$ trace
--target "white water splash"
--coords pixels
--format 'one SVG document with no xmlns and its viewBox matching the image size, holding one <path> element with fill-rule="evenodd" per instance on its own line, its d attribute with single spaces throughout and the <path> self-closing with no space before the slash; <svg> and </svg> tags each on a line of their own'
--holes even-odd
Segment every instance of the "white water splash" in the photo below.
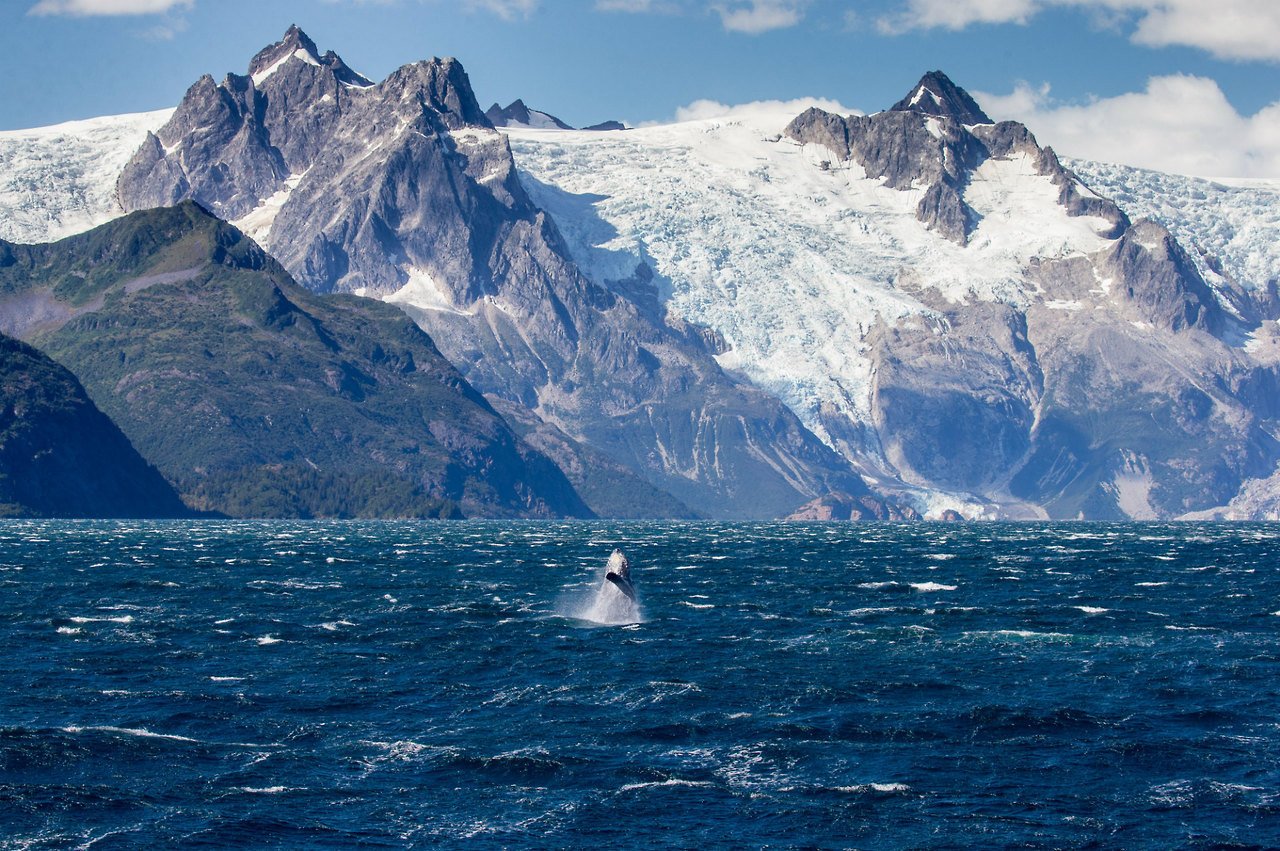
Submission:
<svg viewBox="0 0 1280 851">
<path fill-rule="evenodd" d="M 642 610 L 637 600 L 633 600 L 625 595 L 617 586 L 605 578 L 605 571 L 602 571 L 595 586 L 584 595 L 569 601 L 560 607 L 560 613 L 564 616 L 603 625 L 619 626 L 639 623 L 644 621 Z"/>
</svg>

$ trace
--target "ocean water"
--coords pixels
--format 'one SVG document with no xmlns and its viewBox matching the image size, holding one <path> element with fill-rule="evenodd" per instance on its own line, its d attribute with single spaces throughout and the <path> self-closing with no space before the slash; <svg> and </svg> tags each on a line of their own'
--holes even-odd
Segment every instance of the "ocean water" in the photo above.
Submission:
<svg viewBox="0 0 1280 851">
<path fill-rule="evenodd" d="M 1187 848 L 1280 846 L 1280 525 L 932 525 L 593 523 L 113 523 L 7 522 L 0 531 L 0 848 L 91 848 Z M 603 580 L 604 562 L 616 545 L 630 557 L 638 607 Z"/>
</svg>

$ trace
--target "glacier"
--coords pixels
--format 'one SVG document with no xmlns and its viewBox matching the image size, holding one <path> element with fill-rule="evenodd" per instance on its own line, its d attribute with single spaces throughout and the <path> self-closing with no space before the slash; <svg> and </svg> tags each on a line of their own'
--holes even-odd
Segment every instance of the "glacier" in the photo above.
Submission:
<svg viewBox="0 0 1280 851">
<path fill-rule="evenodd" d="M 48 242 L 88 230 L 125 214 L 116 197 L 116 182 L 124 167 L 148 135 L 163 126 L 173 114 L 173 108 L 148 112 L 95 118 L 28 130 L 0 131 L 0 239 L 25 243 Z"/>
</svg>

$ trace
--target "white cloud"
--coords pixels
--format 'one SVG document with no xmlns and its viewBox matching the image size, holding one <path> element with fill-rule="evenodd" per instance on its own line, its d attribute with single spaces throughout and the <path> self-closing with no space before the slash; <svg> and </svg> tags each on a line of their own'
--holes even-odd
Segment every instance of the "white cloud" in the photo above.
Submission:
<svg viewBox="0 0 1280 851">
<path fill-rule="evenodd" d="M 518 18 L 528 18 L 537 8 L 539 4 L 538 0 L 465 0 L 466 5 L 470 8 L 486 10 L 505 20 L 514 20 Z"/>
<path fill-rule="evenodd" d="M 1280 62 L 1280 3 L 1275 0 L 905 0 L 905 4 L 895 13 L 881 17 L 877 22 L 882 32 L 899 33 L 914 29 L 942 28 L 956 30 L 975 24 L 1028 23 L 1036 14 L 1050 7 L 1067 7 L 1126 23 L 1136 21 L 1131 37 L 1134 42 L 1154 47 L 1187 46 L 1204 50 L 1220 58 Z"/>
<path fill-rule="evenodd" d="M 726 2 L 696 2 L 692 0 L 595 0 L 595 10 L 613 12 L 675 14 L 717 14 L 725 30 L 753 35 L 794 26 L 803 19 L 805 8 L 812 0 L 730 0 Z"/>
<path fill-rule="evenodd" d="M 194 0 L 39 0 L 27 13 L 33 15 L 109 16 L 157 14 L 177 9 L 190 9 L 194 4 Z"/>
<path fill-rule="evenodd" d="M 594 7 L 600 11 L 635 13 L 646 13 L 658 11 L 663 4 L 657 3 L 652 0 L 597 0 Z"/>
<path fill-rule="evenodd" d="M 698 100 L 677 109 L 674 120 L 678 122 L 699 120 L 744 118 L 760 115 L 784 115 L 793 117 L 813 106 L 839 115 L 863 114 L 834 100 L 815 98 L 801 98 L 792 100 L 767 100 L 731 105 L 708 99 Z"/>
<path fill-rule="evenodd" d="M 989 23 L 1026 23 L 1044 0 L 907 0 L 905 7 L 896 13 L 881 17 L 877 23 L 883 32 L 898 33 L 913 29 L 945 28 L 955 30 L 962 29 L 972 24 Z"/>
<path fill-rule="evenodd" d="M 1033 87 L 1020 83 L 1010 95 L 973 94 L 992 118 L 1018 120 L 1028 125 L 1042 144 L 1050 145 L 1062 155 L 1204 177 L 1280 177 L 1280 100 L 1251 116 L 1242 115 L 1231 105 L 1215 81 L 1203 77 L 1174 75 L 1150 78 L 1145 90 L 1074 105 L 1053 102 L 1048 85 Z"/>
<path fill-rule="evenodd" d="M 720 16 L 723 26 L 727 31 L 754 34 L 795 26 L 803 17 L 802 0 L 748 0 L 748 2 L 729 5 L 718 4 L 711 7 Z"/>
</svg>

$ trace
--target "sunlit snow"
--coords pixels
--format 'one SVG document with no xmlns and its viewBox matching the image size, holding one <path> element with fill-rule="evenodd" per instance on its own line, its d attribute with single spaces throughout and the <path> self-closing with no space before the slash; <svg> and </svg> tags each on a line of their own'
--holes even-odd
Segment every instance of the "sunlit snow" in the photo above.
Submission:
<svg viewBox="0 0 1280 851">
<path fill-rule="evenodd" d="M 867 178 L 861 166 L 839 162 L 825 147 L 803 146 L 779 135 L 796 112 L 762 109 L 725 118 L 688 121 L 615 133 L 507 131 L 524 181 L 537 203 L 552 213 L 581 265 L 598 281 L 626 279 L 642 260 L 653 266 L 670 310 L 686 319 L 718 330 L 733 349 L 720 360 L 784 400 L 817 435 L 829 440 L 818 413 L 825 407 L 862 423 L 870 420 L 872 377 L 866 337 L 878 321 L 918 315 L 930 323 L 940 319 L 913 294 L 931 288 L 954 303 L 974 299 L 1027 303 L 1034 297 L 1022 273 L 1031 257 L 1056 257 L 1097 251 L 1107 243 L 1096 234 L 1107 225 L 1099 219 L 1070 217 L 1057 202 L 1058 189 L 1024 157 L 985 163 L 967 187 L 966 199 L 982 217 L 967 248 L 929 231 L 915 217 L 924 188 L 899 192 Z"/>
<path fill-rule="evenodd" d="M 47 242 L 87 230 L 124 214 L 115 196 L 116 181 L 125 165 L 142 144 L 148 132 L 155 132 L 169 120 L 173 109 L 97 118 L 26 130 L 0 131 L 0 238 L 17 242 Z"/>
</svg>

